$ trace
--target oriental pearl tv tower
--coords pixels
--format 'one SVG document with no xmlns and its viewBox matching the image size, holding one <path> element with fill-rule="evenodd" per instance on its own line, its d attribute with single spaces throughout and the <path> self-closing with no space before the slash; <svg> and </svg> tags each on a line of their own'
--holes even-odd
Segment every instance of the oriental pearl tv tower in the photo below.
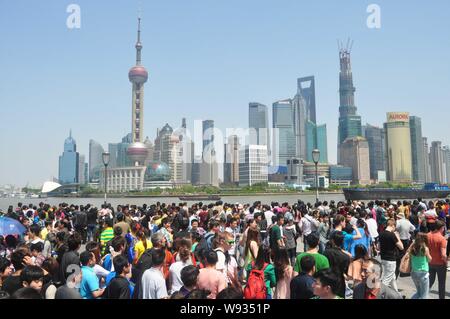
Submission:
<svg viewBox="0 0 450 319">
<path fill-rule="evenodd" d="M 129 79 L 132 84 L 132 144 L 128 147 L 127 154 L 134 166 L 143 166 L 148 154 L 148 150 L 146 146 L 142 141 L 144 120 L 143 122 L 144 94 L 144 83 L 146 83 L 148 79 L 148 73 L 144 66 L 141 65 L 141 52 L 143 47 L 140 39 L 141 33 L 141 19 L 139 16 L 138 21 L 138 27 L 137 42 L 135 46 L 136 50 L 136 65 L 129 70 Z"/>
</svg>

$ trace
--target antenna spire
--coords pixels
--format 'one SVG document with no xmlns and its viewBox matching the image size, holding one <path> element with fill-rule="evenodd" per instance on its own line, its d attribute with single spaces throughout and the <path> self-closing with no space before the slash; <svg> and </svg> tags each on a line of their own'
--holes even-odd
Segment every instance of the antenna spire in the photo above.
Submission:
<svg viewBox="0 0 450 319">
<path fill-rule="evenodd" d="M 136 51 L 136 65 L 140 65 L 141 63 L 141 56 L 142 46 L 143 48 L 141 41 L 141 15 L 139 11 L 138 18 L 138 29 L 137 36 Z"/>
</svg>

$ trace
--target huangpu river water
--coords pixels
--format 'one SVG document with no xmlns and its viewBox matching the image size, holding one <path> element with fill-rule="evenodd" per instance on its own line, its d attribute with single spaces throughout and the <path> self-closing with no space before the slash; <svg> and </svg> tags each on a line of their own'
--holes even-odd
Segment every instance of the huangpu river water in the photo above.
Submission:
<svg viewBox="0 0 450 319">
<path fill-rule="evenodd" d="M 300 200 L 306 202 L 315 203 L 315 194 L 284 194 L 282 195 L 252 195 L 238 196 L 234 195 L 230 196 L 221 196 L 221 200 L 225 203 L 230 203 L 251 204 L 256 201 L 260 201 L 264 204 L 269 204 L 274 201 L 281 203 L 287 202 L 293 204 Z M 0 198 L 0 209 L 2 209 L 5 213 L 10 205 L 11 205 L 15 208 L 19 202 L 23 203 L 25 205 L 32 204 L 37 206 L 41 202 L 53 205 L 57 205 L 64 202 L 65 203 L 77 205 L 83 205 L 90 204 L 99 207 L 104 203 L 104 198 L 62 198 L 52 197 L 50 198 Z M 139 197 L 135 198 L 128 197 L 126 198 L 108 198 L 107 201 L 109 203 L 114 207 L 127 204 L 141 206 L 144 204 L 150 205 L 158 202 L 169 204 L 174 203 L 178 204 L 181 201 L 176 197 Z M 337 202 L 345 199 L 343 194 L 339 193 L 333 194 L 326 193 L 328 194 L 320 194 L 318 198 L 322 201 L 329 201 L 333 200 Z M 199 201 L 188 201 L 188 204 L 192 204 Z M 216 201 L 201 201 L 206 204 Z"/>
</svg>

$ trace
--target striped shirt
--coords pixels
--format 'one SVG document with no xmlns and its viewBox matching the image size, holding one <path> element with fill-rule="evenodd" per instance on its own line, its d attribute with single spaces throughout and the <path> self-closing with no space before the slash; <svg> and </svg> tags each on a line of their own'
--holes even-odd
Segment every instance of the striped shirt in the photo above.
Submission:
<svg viewBox="0 0 450 319">
<path fill-rule="evenodd" d="M 107 227 L 101 234 L 100 239 L 102 250 L 102 255 L 105 255 L 106 251 L 106 243 L 114 238 L 114 232 L 112 227 Z"/>
</svg>

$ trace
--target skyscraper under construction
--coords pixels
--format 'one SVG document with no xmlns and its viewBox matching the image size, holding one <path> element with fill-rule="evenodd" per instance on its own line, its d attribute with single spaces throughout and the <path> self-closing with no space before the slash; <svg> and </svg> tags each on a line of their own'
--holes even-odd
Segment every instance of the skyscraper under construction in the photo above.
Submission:
<svg viewBox="0 0 450 319">
<path fill-rule="evenodd" d="M 340 106 L 339 111 L 340 115 L 339 119 L 338 138 L 338 163 L 341 164 L 342 162 L 340 149 L 343 142 L 348 138 L 362 136 L 361 117 L 357 113 L 357 108 L 355 105 L 355 101 L 354 94 L 356 90 L 353 84 L 353 79 L 351 65 L 351 50 L 352 44 L 349 39 L 346 46 L 342 44 L 339 45 L 340 66 L 340 77 L 339 81 L 340 87 L 339 91 L 340 95 Z"/>
</svg>

